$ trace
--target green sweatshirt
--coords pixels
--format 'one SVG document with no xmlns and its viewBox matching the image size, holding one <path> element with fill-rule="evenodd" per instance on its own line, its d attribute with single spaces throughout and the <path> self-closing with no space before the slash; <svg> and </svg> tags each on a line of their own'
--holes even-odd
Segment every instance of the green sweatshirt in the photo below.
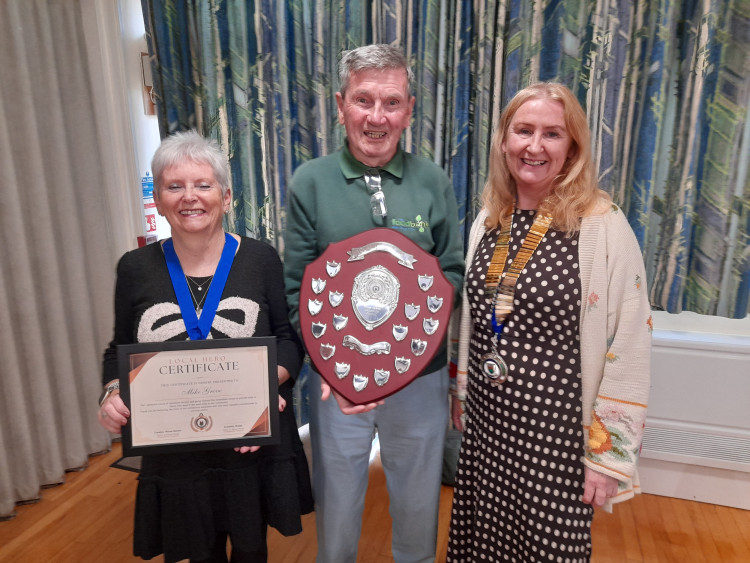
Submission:
<svg viewBox="0 0 750 563">
<path fill-rule="evenodd" d="M 285 287 L 292 323 L 299 329 L 298 303 L 300 286 L 305 267 L 323 253 L 330 243 L 337 242 L 369 229 L 383 226 L 396 229 L 439 259 L 443 272 L 456 290 L 453 303 L 458 305 L 464 270 L 463 247 L 459 232 L 456 198 L 449 179 L 441 168 L 429 160 L 399 150 L 391 161 L 379 169 L 388 212 L 385 218 L 374 218 L 369 203 L 370 198 L 363 177 L 367 167 L 355 159 L 345 146 L 333 154 L 315 159 L 300 166 L 293 175 L 288 193 L 287 224 L 284 243 Z M 423 373 L 429 373 L 447 365 L 444 345 Z"/>
</svg>

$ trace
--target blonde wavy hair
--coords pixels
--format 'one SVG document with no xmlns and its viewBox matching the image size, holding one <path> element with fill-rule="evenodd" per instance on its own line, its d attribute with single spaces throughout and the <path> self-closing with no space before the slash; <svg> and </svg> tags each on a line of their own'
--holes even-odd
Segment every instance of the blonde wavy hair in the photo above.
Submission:
<svg viewBox="0 0 750 563">
<path fill-rule="evenodd" d="M 563 105 L 565 126 L 570 138 L 574 155 L 567 159 L 559 175 L 553 180 L 547 195 L 540 205 L 539 211 L 549 213 L 553 219 L 552 226 L 571 235 L 579 230 L 582 217 L 600 212 L 602 205 L 611 203 L 610 195 L 600 189 L 595 175 L 590 146 L 590 135 L 585 112 L 572 92 L 564 84 L 550 83 L 534 83 L 518 92 L 504 109 L 492 141 L 488 177 L 482 193 L 483 204 L 489 214 L 484 225 L 489 229 L 503 225 L 505 218 L 513 212 L 517 196 L 516 182 L 510 172 L 502 146 L 509 131 L 510 124 L 518 109 L 527 101 L 537 99 L 546 99 L 559 102 Z"/>
</svg>

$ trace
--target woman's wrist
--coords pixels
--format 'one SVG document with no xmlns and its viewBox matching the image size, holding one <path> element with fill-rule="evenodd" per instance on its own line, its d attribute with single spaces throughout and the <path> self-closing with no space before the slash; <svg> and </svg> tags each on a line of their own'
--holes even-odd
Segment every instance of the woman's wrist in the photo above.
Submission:
<svg viewBox="0 0 750 563">
<path fill-rule="evenodd" d="M 280 386 L 285 383 L 291 379 L 291 375 L 289 371 L 284 367 L 279 365 L 277 370 L 278 376 L 278 382 Z"/>
<path fill-rule="evenodd" d="M 113 380 L 106 385 L 99 399 L 99 404 L 100 408 L 112 395 L 119 394 L 119 380 Z"/>
</svg>

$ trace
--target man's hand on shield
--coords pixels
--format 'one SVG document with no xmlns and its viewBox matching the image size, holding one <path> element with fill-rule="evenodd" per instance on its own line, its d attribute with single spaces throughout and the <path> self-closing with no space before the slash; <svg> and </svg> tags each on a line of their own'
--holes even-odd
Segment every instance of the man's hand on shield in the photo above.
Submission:
<svg viewBox="0 0 750 563">
<path fill-rule="evenodd" d="M 325 401 L 329 398 L 332 392 L 336 400 L 342 413 L 349 415 L 352 414 L 359 414 L 371 411 L 378 406 L 384 404 L 384 400 L 360 405 L 354 404 L 334 390 L 332 390 L 331 386 L 323 380 L 321 378 L 321 399 Z"/>
</svg>

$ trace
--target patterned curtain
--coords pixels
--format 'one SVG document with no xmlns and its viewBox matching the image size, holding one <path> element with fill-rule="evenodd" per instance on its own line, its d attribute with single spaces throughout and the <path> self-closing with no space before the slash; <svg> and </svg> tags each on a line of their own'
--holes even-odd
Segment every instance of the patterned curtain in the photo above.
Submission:
<svg viewBox="0 0 750 563">
<path fill-rule="evenodd" d="M 685 310 L 737 318 L 748 315 L 750 291 L 750 118 L 750 0 L 643 0 L 625 3 L 617 0 L 254 0 L 142 0 L 153 61 L 162 136 L 192 127 L 219 140 L 230 156 L 235 204 L 227 228 L 283 246 L 285 188 L 294 169 L 304 161 L 333 151 L 343 141 L 335 110 L 336 66 L 340 51 L 372 42 L 388 42 L 402 47 L 415 67 L 417 103 L 412 127 L 405 133 L 404 148 L 436 160 L 452 178 L 466 230 L 477 213 L 478 198 L 487 172 L 490 139 L 502 107 L 517 90 L 536 80 L 556 80 L 571 86 L 588 113 L 601 184 L 625 210 L 644 251 L 653 307 L 675 313 Z"/>
</svg>

